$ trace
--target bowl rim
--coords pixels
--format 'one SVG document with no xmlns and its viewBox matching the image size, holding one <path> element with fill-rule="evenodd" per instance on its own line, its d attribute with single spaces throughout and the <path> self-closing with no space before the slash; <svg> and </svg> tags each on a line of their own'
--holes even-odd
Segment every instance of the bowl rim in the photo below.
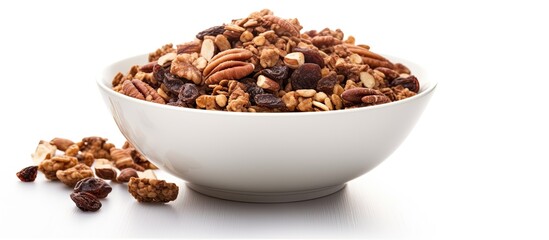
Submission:
<svg viewBox="0 0 549 240">
<path fill-rule="evenodd" d="M 146 54 L 139 54 L 122 59 L 104 66 L 100 72 L 100 76 L 96 77 L 96 82 L 99 88 L 110 95 L 140 104 L 144 104 L 165 109 L 171 111 L 179 111 L 192 113 L 209 114 L 214 114 L 244 116 L 255 116 L 262 117 L 273 116 L 277 117 L 306 116 L 310 115 L 317 116 L 321 116 L 329 114 L 339 114 L 373 110 L 383 108 L 394 106 L 401 104 L 405 104 L 411 101 L 422 98 L 430 94 L 437 87 L 438 82 L 434 80 L 425 80 L 426 77 L 421 68 L 412 62 L 406 59 L 389 56 L 386 56 L 390 59 L 396 59 L 400 62 L 403 62 L 407 65 L 413 65 L 414 72 L 420 72 L 421 78 L 418 78 L 422 86 L 427 85 L 426 89 L 420 89 L 420 92 L 413 96 L 405 99 L 377 105 L 365 107 L 329 111 L 311 112 L 239 112 L 219 111 L 181 107 L 151 102 L 142 100 L 128 96 L 115 91 L 105 83 L 113 81 L 106 79 L 106 72 L 112 67 L 130 59 L 146 56 Z"/>
</svg>

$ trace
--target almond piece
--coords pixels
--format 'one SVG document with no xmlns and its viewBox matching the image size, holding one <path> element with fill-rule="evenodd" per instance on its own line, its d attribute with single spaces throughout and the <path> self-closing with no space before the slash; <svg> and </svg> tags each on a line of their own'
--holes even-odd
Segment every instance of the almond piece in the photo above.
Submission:
<svg viewBox="0 0 549 240">
<path fill-rule="evenodd" d="M 370 73 L 366 72 L 360 72 L 360 81 L 362 82 L 363 86 L 368 88 L 372 88 L 374 87 L 376 83 L 375 79 Z"/>
<path fill-rule="evenodd" d="M 203 57 L 208 61 L 210 61 L 214 55 L 215 51 L 215 45 L 213 40 L 209 39 L 204 39 L 204 40 L 202 43 L 200 54 Z"/>
<path fill-rule="evenodd" d="M 275 81 L 263 75 L 259 75 L 257 79 L 257 83 L 256 84 L 260 87 L 266 90 L 270 90 L 271 91 L 276 92 L 280 89 L 280 85 Z"/>
<path fill-rule="evenodd" d="M 295 52 L 287 54 L 284 58 L 284 63 L 289 67 L 293 69 L 297 69 L 300 66 L 305 62 L 304 54 L 300 52 Z"/>
</svg>

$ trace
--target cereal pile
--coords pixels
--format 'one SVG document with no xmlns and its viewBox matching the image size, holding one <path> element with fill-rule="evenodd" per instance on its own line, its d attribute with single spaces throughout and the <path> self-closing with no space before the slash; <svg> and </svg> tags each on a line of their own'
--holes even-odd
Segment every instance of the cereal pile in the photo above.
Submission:
<svg viewBox="0 0 549 240">
<path fill-rule="evenodd" d="M 198 33 L 195 40 L 177 45 L 168 44 L 149 54 L 149 63 L 133 66 L 127 74 L 118 73 L 112 81 L 113 89 L 128 96 L 148 101 L 182 107 L 239 112 L 290 112 L 327 111 L 369 106 L 401 100 L 415 95 L 420 89 L 419 82 L 403 64 L 392 62 L 382 56 L 371 51 L 369 46 L 355 43 L 355 38 L 349 35 L 345 40 L 343 31 L 327 29 L 301 32 L 302 27 L 297 19 L 285 19 L 275 16 L 272 11 L 266 9 L 252 14 L 245 18 L 233 20 L 228 24 L 212 27 Z"/>
<path fill-rule="evenodd" d="M 167 202 L 175 200 L 178 194 L 178 185 L 156 179 L 156 175 L 151 171 L 158 168 L 150 162 L 133 147 L 130 143 L 126 142 L 121 148 L 117 148 L 105 138 L 97 137 L 87 137 L 76 143 L 68 139 L 62 138 L 55 138 L 50 141 L 40 141 L 32 157 L 37 166 L 28 166 L 15 174 L 22 182 L 32 182 L 36 179 L 38 171 L 42 172 L 47 179 L 54 181 L 59 181 L 74 189 L 70 196 L 78 208 L 84 211 L 97 211 L 102 207 L 99 199 L 104 198 L 111 192 L 112 188 L 105 180 L 118 183 L 128 183 L 128 191 L 138 202 Z"/>
</svg>

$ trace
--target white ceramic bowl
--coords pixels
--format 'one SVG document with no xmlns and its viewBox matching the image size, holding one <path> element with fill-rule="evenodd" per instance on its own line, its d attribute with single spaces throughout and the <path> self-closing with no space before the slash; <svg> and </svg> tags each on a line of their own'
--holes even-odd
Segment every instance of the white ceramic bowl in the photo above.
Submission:
<svg viewBox="0 0 549 240">
<path fill-rule="evenodd" d="M 281 202 L 311 199 L 334 193 L 344 187 L 345 183 L 370 171 L 388 157 L 403 142 L 418 120 L 433 93 L 437 83 L 427 80 L 419 67 L 407 61 L 390 58 L 406 64 L 419 79 L 421 86 L 419 95 L 401 101 L 369 107 L 338 111 L 299 113 L 239 113 L 190 109 L 158 104 L 135 99 L 111 90 L 111 80 L 117 72 L 126 72 L 132 65 L 147 63 L 146 54 L 122 60 L 107 66 L 98 80 L 99 89 L 121 132 L 136 148 L 161 169 L 185 180 L 190 188 L 207 195 L 232 200 L 256 202 Z"/>
</svg>

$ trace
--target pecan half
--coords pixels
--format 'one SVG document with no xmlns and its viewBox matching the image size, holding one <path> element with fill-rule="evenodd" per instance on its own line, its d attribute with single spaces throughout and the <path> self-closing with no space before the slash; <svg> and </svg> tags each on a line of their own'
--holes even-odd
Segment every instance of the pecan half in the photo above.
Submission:
<svg viewBox="0 0 549 240">
<path fill-rule="evenodd" d="M 156 90 L 146 83 L 136 79 L 130 80 L 125 80 L 122 85 L 121 93 L 125 95 L 139 99 L 158 103 L 165 104 L 164 100 L 156 91 Z"/>
<path fill-rule="evenodd" d="M 262 17 L 264 18 L 263 19 L 267 24 L 268 25 L 273 26 L 273 23 L 274 24 L 278 25 L 273 30 L 279 35 L 287 35 L 296 37 L 299 36 L 299 30 L 290 22 L 286 20 L 276 16 L 272 15 L 266 15 Z"/>
<path fill-rule="evenodd" d="M 203 73 L 206 76 L 210 75 L 210 72 L 216 67 L 222 63 L 228 61 L 232 60 L 239 61 L 245 61 L 249 59 L 253 56 L 253 53 L 248 50 L 244 49 L 231 49 L 219 53 L 214 56 L 210 61 L 206 67 L 204 68 Z"/>
</svg>

